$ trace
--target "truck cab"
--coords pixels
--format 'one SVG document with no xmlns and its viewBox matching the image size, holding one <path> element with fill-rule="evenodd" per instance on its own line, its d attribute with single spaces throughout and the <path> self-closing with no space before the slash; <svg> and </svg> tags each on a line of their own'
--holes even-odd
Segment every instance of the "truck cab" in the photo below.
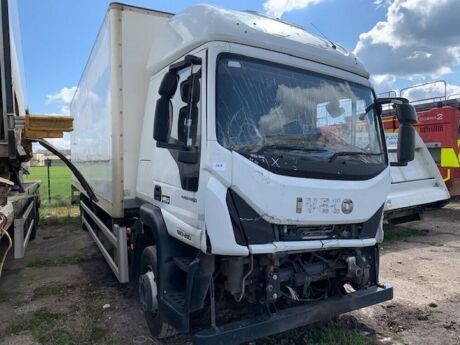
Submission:
<svg viewBox="0 0 460 345">
<path fill-rule="evenodd" d="M 170 44 L 183 55 L 173 63 L 181 64 L 188 56 L 191 62 L 173 74 L 166 68 L 153 64 L 144 119 L 139 162 L 137 192 L 162 210 L 172 237 L 206 251 L 205 232 L 210 240 L 213 254 L 228 255 L 245 255 L 311 248 L 311 241 L 329 240 L 328 247 L 333 248 L 338 242 L 331 229 L 336 225 L 348 225 L 350 231 L 352 225 L 364 223 L 374 216 L 380 218 L 388 191 L 390 178 L 384 137 L 379 118 L 372 106 L 375 98 L 365 70 L 350 54 L 341 48 L 333 49 L 329 43 L 294 26 L 251 13 L 235 14 L 208 6 L 208 15 L 229 19 L 207 21 L 190 34 L 200 43 L 219 33 L 233 34 L 231 42 L 212 41 L 188 51 L 175 42 Z M 365 235 L 356 234 L 343 237 L 353 248 L 374 245 L 380 228 L 378 223 Z M 339 68 L 297 57 L 305 49 L 325 54 Z M 252 46 L 250 41 L 269 42 L 271 37 L 270 49 Z M 267 33 L 263 28 L 270 27 L 271 21 L 280 27 L 280 32 Z M 162 53 L 155 49 L 151 54 L 150 61 L 159 61 L 154 55 Z M 156 124 L 153 117 L 165 109 L 169 115 L 159 114 Z M 229 206 L 237 213 L 232 223 Z M 158 135 L 157 140 L 152 136 L 154 124 Z M 194 29 L 192 24 L 185 21 L 185 25 Z"/>
</svg>

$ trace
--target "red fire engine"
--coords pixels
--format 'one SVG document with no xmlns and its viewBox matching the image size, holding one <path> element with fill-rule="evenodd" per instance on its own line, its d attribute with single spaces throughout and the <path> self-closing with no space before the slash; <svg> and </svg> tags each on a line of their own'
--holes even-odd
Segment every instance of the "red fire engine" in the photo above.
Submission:
<svg viewBox="0 0 460 345">
<path fill-rule="evenodd" d="M 410 100 L 417 110 L 418 118 L 417 131 L 429 150 L 434 160 L 438 166 L 451 195 L 452 196 L 460 196 L 460 102 L 460 94 L 455 94 L 447 96 L 447 87 L 444 81 L 418 85 L 410 88 L 403 89 L 399 92 L 401 97 L 405 97 L 411 94 L 416 94 L 416 88 L 426 88 L 433 84 L 440 83 L 444 85 L 444 95 L 437 97 L 427 98 L 415 100 Z M 395 132 L 399 126 L 393 110 L 389 109 L 384 111 L 384 127 L 386 132 Z"/>
</svg>

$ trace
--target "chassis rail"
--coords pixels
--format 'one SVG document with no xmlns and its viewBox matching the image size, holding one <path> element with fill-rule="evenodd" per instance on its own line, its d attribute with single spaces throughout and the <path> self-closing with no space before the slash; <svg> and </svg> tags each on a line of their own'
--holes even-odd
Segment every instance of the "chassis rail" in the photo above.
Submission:
<svg viewBox="0 0 460 345">
<path fill-rule="evenodd" d="M 33 234 L 38 225 L 38 214 L 37 214 L 40 203 L 38 192 L 40 186 L 40 182 L 23 183 L 24 192 L 15 195 L 9 196 L 9 200 L 12 204 L 14 223 L 13 222 L 14 240 L 14 258 L 19 259 L 24 258 L 26 249 L 29 242 L 33 237 Z"/>
<path fill-rule="evenodd" d="M 105 225 L 91 210 L 82 200 L 80 204 L 82 208 L 82 223 L 85 225 L 96 244 L 106 260 L 109 266 L 118 279 L 120 283 L 128 283 L 129 281 L 128 260 L 126 228 L 118 225 L 117 224 L 113 225 L 113 232 L 108 228 Z M 100 239 L 97 233 L 104 235 L 111 245 L 115 249 L 114 258 L 109 252 Z M 91 226 L 86 217 L 90 217 L 94 223 L 94 228 Z"/>
<path fill-rule="evenodd" d="M 333 297 L 325 300 L 283 310 L 270 315 L 265 315 L 254 318 L 231 323 L 215 328 L 211 328 L 198 332 L 193 339 L 193 344 L 198 345 L 229 345 L 238 344 L 260 338 L 275 334 L 317 322 L 327 320 L 335 316 L 348 312 L 383 302 L 393 298 L 393 287 L 389 285 L 380 287 L 375 286 L 364 290 L 356 291 L 340 297 Z"/>
</svg>

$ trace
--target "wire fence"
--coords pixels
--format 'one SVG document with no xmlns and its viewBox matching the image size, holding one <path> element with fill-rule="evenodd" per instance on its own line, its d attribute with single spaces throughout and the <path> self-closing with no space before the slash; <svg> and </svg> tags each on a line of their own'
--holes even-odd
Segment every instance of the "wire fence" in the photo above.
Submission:
<svg viewBox="0 0 460 345">
<path fill-rule="evenodd" d="M 41 181 L 41 185 L 39 190 L 41 202 L 41 219 L 42 223 L 51 222 L 57 222 L 61 223 L 72 222 L 79 216 L 79 210 L 77 206 L 71 204 L 71 182 L 72 176 L 71 172 L 66 166 L 55 164 L 51 161 L 43 166 L 31 166 L 29 170 L 29 174 L 24 176 L 24 181 Z"/>
<path fill-rule="evenodd" d="M 71 197 L 71 171 L 65 166 L 53 166 L 52 164 L 49 166 L 32 166 L 29 171 L 30 175 L 24 175 L 24 180 L 41 180 L 40 192 L 41 200 L 44 206 L 66 206 L 70 205 Z"/>
</svg>

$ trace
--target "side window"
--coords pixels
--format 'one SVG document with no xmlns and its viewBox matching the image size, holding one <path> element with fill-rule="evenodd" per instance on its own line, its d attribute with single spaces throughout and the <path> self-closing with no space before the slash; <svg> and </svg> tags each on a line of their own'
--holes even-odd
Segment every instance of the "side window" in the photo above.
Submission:
<svg viewBox="0 0 460 345">
<path fill-rule="evenodd" d="M 192 55 L 187 55 L 183 60 L 170 66 L 169 71 L 165 73 L 158 87 L 158 98 L 155 107 L 153 137 L 156 141 L 156 146 L 173 157 L 177 165 L 182 188 L 188 191 L 197 191 L 199 179 L 200 159 L 201 123 L 201 106 L 202 58 Z"/>
<path fill-rule="evenodd" d="M 199 146 L 201 135 L 201 125 L 200 121 L 201 107 L 200 91 L 201 87 L 201 66 L 194 66 L 193 71 L 191 67 L 181 70 L 178 75 L 178 79 L 177 88 L 174 94 L 170 100 L 170 111 L 171 115 L 168 142 L 180 144 L 188 147 Z"/>
</svg>

